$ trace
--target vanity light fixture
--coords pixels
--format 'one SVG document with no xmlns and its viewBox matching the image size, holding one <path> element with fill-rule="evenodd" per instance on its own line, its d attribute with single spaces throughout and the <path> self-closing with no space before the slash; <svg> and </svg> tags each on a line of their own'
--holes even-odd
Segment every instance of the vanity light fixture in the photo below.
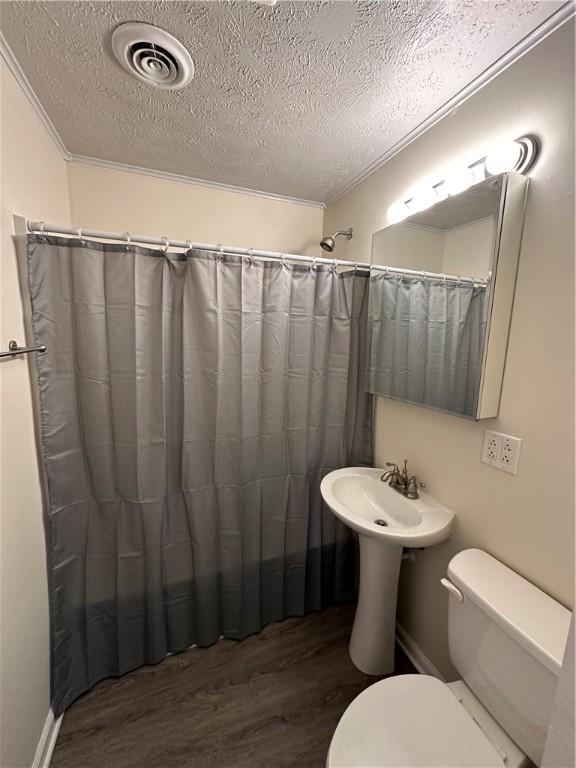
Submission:
<svg viewBox="0 0 576 768">
<path fill-rule="evenodd" d="M 460 193 L 491 176 L 510 171 L 526 174 L 534 164 L 538 153 L 538 143 L 534 136 L 526 136 L 513 140 L 505 140 L 492 145 L 485 152 L 483 156 L 466 166 L 454 167 L 444 180 L 430 186 L 423 186 L 415 189 L 407 199 L 397 201 L 390 206 L 387 213 L 389 223 L 396 223 L 415 213 L 424 210 L 439 201 Z"/>
<path fill-rule="evenodd" d="M 449 196 L 454 196 L 464 191 L 470 187 L 475 183 L 475 177 L 470 167 L 462 167 L 456 168 L 447 177 L 445 181 L 445 188 Z"/>
<path fill-rule="evenodd" d="M 427 209 L 436 203 L 439 199 L 435 189 L 432 187 L 423 187 L 415 190 L 408 204 L 409 213 L 412 214 Z"/>
<path fill-rule="evenodd" d="M 533 137 L 523 137 L 514 141 L 509 141 L 501 142 L 490 149 L 485 159 L 484 165 L 489 176 L 514 170 L 520 173 L 527 173 L 533 165 L 536 159 L 538 149 L 538 145 L 536 141 Z"/>
<path fill-rule="evenodd" d="M 397 201 L 390 206 L 387 213 L 388 217 L 388 221 L 391 223 L 396 223 L 404 219 L 411 213 L 405 202 Z"/>
</svg>

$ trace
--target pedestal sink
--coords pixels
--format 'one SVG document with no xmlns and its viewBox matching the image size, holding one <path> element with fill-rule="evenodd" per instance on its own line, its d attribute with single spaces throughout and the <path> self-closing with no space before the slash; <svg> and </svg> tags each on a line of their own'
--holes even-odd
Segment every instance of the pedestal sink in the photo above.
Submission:
<svg viewBox="0 0 576 768">
<path fill-rule="evenodd" d="M 418 500 L 410 500 L 380 480 L 384 469 L 359 467 L 340 469 L 329 473 L 321 482 L 321 492 L 324 500 L 337 517 L 359 534 L 360 550 L 360 583 L 358 603 L 350 643 L 350 656 L 356 667 L 367 674 L 384 675 L 394 672 L 394 645 L 397 591 L 403 547 L 427 547 L 440 543 L 448 538 L 454 514 L 423 492 Z"/>
</svg>

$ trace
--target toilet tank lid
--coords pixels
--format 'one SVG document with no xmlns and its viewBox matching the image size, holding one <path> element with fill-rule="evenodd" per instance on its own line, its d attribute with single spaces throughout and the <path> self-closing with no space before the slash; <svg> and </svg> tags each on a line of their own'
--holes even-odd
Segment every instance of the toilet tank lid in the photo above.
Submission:
<svg viewBox="0 0 576 768">
<path fill-rule="evenodd" d="M 468 549 L 457 554 L 448 565 L 448 577 L 459 589 L 517 642 L 555 674 L 559 673 L 568 635 L 571 613 L 555 600 L 511 569 L 484 551 L 477 549 Z"/>
</svg>

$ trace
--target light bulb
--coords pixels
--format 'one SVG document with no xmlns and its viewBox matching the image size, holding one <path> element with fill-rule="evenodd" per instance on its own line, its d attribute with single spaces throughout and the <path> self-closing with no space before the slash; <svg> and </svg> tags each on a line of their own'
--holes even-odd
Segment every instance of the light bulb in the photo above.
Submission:
<svg viewBox="0 0 576 768">
<path fill-rule="evenodd" d="M 522 146 L 516 141 L 504 141 L 494 146 L 489 150 L 485 160 L 485 167 L 488 174 L 493 175 L 507 172 L 516 168 L 520 162 L 522 157 Z"/>
<path fill-rule="evenodd" d="M 466 167 L 454 169 L 448 176 L 445 181 L 445 187 L 449 195 L 455 195 L 467 189 L 474 184 L 474 175 L 470 168 Z"/>
<path fill-rule="evenodd" d="M 402 201 L 397 201 L 391 205 L 387 212 L 388 220 L 391 223 L 396 223 L 404 219 L 409 215 L 409 211 L 406 205 Z"/>
<path fill-rule="evenodd" d="M 442 181 L 433 188 L 435 192 L 437 201 L 441 201 L 447 199 L 449 195 L 447 190 L 445 181 Z"/>
<path fill-rule="evenodd" d="M 486 179 L 487 175 L 485 165 L 480 162 L 476 162 L 470 169 L 473 175 L 474 179 L 474 184 L 480 183 Z"/>
<path fill-rule="evenodd" d="M 434 205 L 438 200 L 437 194 L 433 188 L 427 187 L 423 187 L 416 190 L 412 193 L 411 199 L 407 205 L 411 214 L 424 210 Z"/>
</svg>

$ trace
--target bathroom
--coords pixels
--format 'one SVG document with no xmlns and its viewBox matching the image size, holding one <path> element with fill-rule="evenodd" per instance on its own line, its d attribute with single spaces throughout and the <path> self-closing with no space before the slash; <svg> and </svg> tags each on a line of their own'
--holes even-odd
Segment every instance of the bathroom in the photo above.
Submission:
<svg viewBox="0 0 576 768">
<path fill-rule="evenodd" d="M 1 81 L 0 480 L 0 768 L 347 768 L 495 766 L 572 768 L 574 751 L 574 3 L 558 1 L 389 0 L 267 0 L 174 2 L 6 0 L 0 4 Z"/>
</svg>

